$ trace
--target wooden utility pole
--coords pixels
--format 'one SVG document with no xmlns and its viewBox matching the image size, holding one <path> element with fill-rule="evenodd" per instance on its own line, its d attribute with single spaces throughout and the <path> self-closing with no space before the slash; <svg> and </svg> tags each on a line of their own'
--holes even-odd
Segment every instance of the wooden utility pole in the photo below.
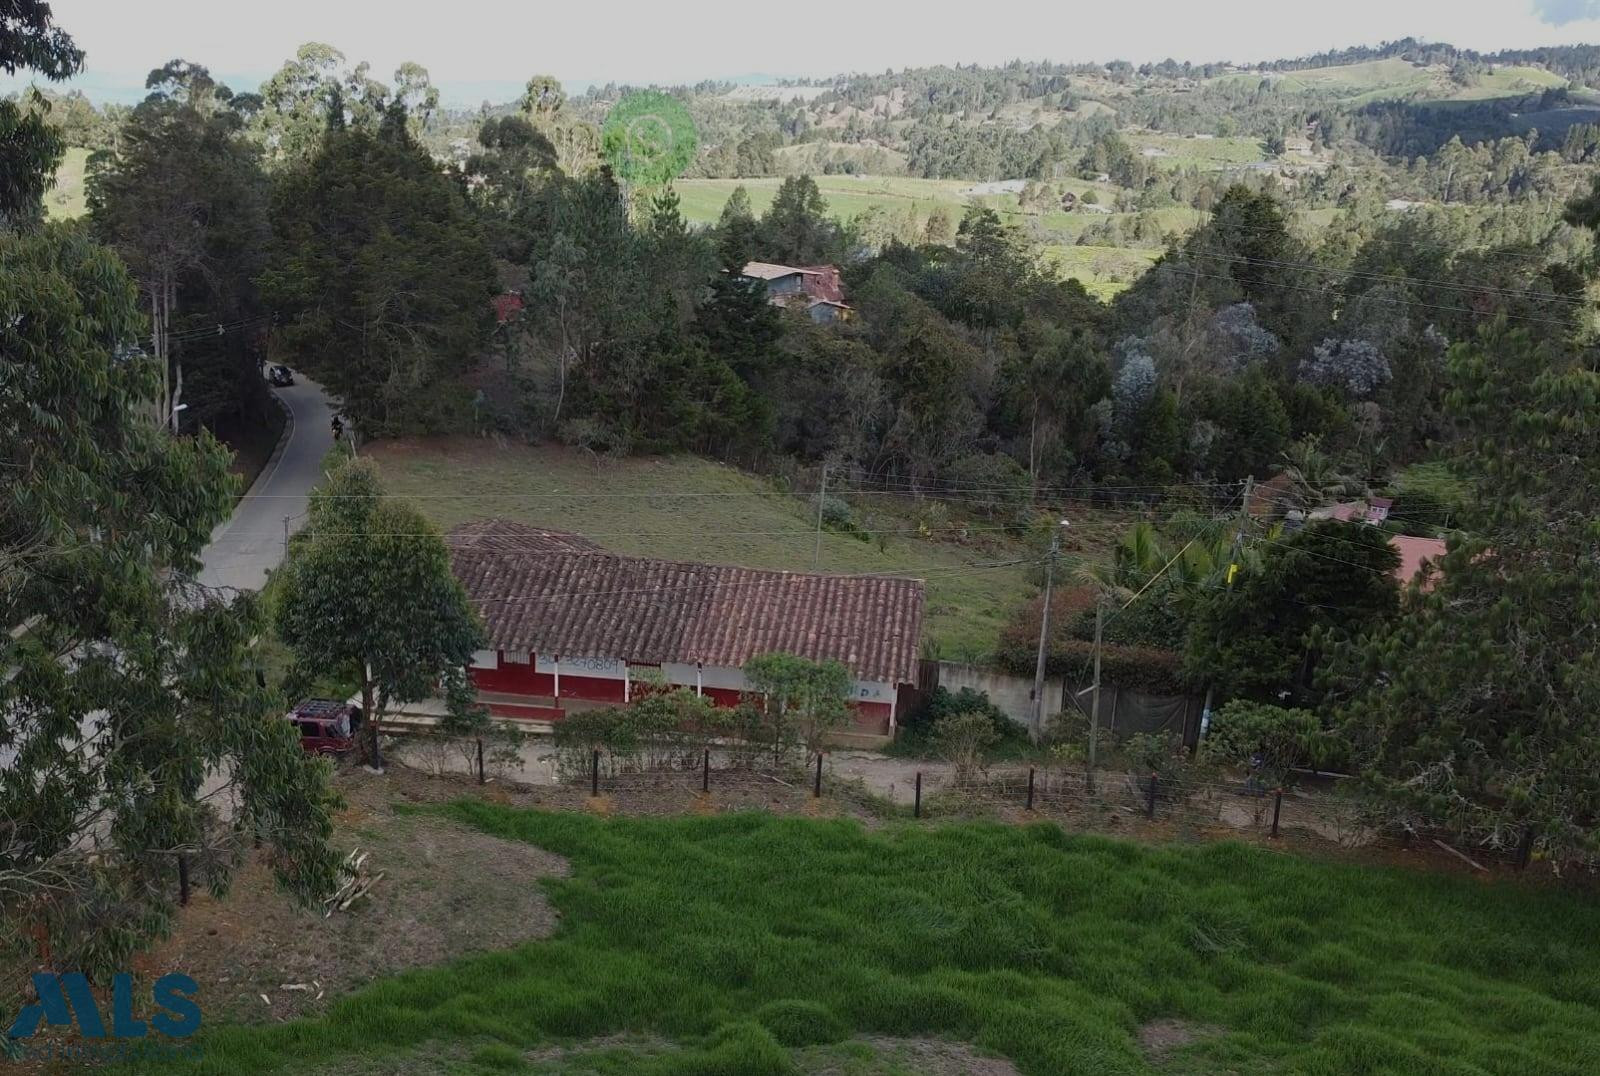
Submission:
<svg viewBox="0 0 1600 1076">
<path fill-rule="evenodd" d="M 1093 649 L 1093 675 L 1088 746 L 1088 758 L 1089 784 L 1092 791 L 1093 776 L 1097 763 L 1098 722 L 1101 677 L 1101 658 L 1105 603 L 1103 595 L 1098 595 L 1096 601 L 1096 612 Z"/>
<path fill-rule="evenodd" d="M 1061 529 L 1068 525 L 1067 520 L 1061 520 L 1061 526 L 1055 529 L 1046 565 L 1046 576 L 1041 613 L 1041 624 L 1038 638 L 1032 712 L 1030 724 L 1030 741 L 1036 745 L 1041 741 L 1043 733 L 1043 697 L 1054 568 L 1059 555 Z"/>
<path fill-rule="evenodd" d="M 1254 478 L 1251 474 L 1245 481 L 1242 502 L 1236 532 L 1230 550 L 1226 579 L 1226 586 L 1231 588 L 1250 512 L 1250 508 L 1253 491 Z M 1198 740 L 1204 737 L 1209 725 L 1214 693 L 1214 682 L 1208 681 L 1202 708 L 1200 729 L 1196 745 L 1198 750 Z"/>
<path fill-rule="evenodd" d="M 820 554 L 828 473 L 828 466 L 824 463 L 822 470 L 818 498 L 814 555 L 813 566 L 813 572 L 819 571 L 820 562 Z"/>
</svg>

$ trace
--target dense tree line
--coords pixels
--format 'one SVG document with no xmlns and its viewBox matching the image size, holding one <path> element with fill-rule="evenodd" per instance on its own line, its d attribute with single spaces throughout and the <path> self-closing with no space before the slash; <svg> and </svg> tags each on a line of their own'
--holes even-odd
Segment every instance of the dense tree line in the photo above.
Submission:
<svg viewBox="0 0 1600 1076">
<path fill-rule="evenodd" d="M 58 146 L 26 116 L 16 128 L 29 151 L 0 160 L 0 469 L 0 803 L 0 959 L 10 968 L 64 967 L 101 977 L 127 969 L 133 955 L 167 930 L 192 885 L 221 893 L 254 846 L 290 894 L 308 903 L 332 891 L 339 867 L 329 842 L 334 807 L 327 764 L 309 760 L 260 670 L 264 612 L 254 595 L 224 596 L 196 583 L 200 552 L 231 510 L 236 491 L 227 451 L 206 432 L 175 437 L 169 425 L 168 369 L 140 346 L 165 301 L 177 318 L 211 304 L 249 301 L 234 290 L 248 275 L 239 249 L 250 244 L 249 167 L 231 144 L 224 95 L 203 87 L 195 69 L 174 66 L 130 126 L 123 163 L 152 189 L 100 188 L 95 227 L 118 245 L 110 249 L 81 225 L 41 225 L 37 203 Z M 42 4 L 25 1 L 0 10 L 0 66 L 58 76 L 74 69 L 83 57 Z M 219 214 L 240 213 L 243 232 L 188 205 L 206 193 Z M 0 990 L 0 1005 L 13 1012 L 25 978 L 12 976 Z M 186 166 L 218 186 L 208 193 L 186 185 Z M 204 160 L 184 162 L 160 146 L 168 138 Z M 168 243 L 153 236 L 162 220 L 175 232 Z M 136 283 L 118 252 L 139 269 Z"/>
</svg>

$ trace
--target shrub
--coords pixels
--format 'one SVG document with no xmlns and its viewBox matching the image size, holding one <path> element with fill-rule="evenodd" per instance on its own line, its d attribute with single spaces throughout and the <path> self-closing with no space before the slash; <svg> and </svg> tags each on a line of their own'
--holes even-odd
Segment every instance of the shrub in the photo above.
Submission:
<svg viewBox="0 0 1600 1076">
<path fill-rule="evenodd" d="M 1122 748 L 1134 770 L 1142 776 L 1155 773 L 1164 787 L 1179 783 L 1187 778 L 1192 764 L 1183 746 L 1181 737 L 1170 731 L 1132 734 L 1124 741 Z"/>
<path fill-rule="evenodd" d="M 962 495 L 975 511 L 991 516 L 1014 516 L 1028 504 L 1032 487 L 1027 472 L 1015 459 L 1001 452 L 963 456 L 947 466 L 945 479 L 953 489 L 964 491 Z"/>
<path fill-rule="evenodd" d="M 1201 748 L 1203 757 L 1209 761 L 1248 768 L 1266 786 L 1282 786 L 1292 769 L 1309 764 L 1316 756 L 1321 727 L 1316 715 L 1310 711 L 1236 699 L 1222 706 L 1213 717 Z"/>
<path fill-rule="evenodd" d="M 855 526 L 852 509 L 848 502 L 839 497 L 831 495 L 823 495 L 821 499 L 821 515 L 823 524 L 827 529 L 850 532 L 854 530 Z M 812 504 L 815 508 L 815 498 Z"/>
<path fill-rule="evenodd" d="M 626 770 L 656 770 L 695 765 L 712 740 L 749 734 L 752 730 L 740 725 L 736 711 L 724 710 L 686 688 L 647 690 L 630 705 L 571 713 L 555 724 L 554 737 L 558 774 L 568 779 L 589 773 L 593 751 L 600 750 L 606 771 L 613 774 Z"/>
<path fill-rule="evenodd" d="M 943 687 L 937 687 L 928 697 L 924 705 L 909 713 L 901 725 L 904 734 L 910 738 L 931 739 L 934 728 L 941 719 L 952 715 L 968 713 L 981 713 L 988 719 L 996 734 L 996 743 L 1009 739 L 1018 739 L 1026 736 L 1026 729 L 1010 717 L 990 700 L 986 693 L 967 687 L 954 693 Z"/>
<path fill-rule="evenodd" d="M 931 741 L 938 754 L 955 767 L 957 782 L 964 782 L 982 767 L 985 752 L 999 741 L 1000 737 L 989 715 L 980 711 L 967 711 L 942 717 L 933 726 Z"/>
</svg>

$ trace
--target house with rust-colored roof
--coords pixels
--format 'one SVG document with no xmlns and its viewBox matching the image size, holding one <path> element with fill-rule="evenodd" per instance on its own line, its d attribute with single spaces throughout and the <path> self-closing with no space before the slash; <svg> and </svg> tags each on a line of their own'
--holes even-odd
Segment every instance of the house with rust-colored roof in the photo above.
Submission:
<svg viewBox="0 0 1600 1076">
<path fill-rule="evenodd" d="M 770 302 L 777 306 L 802 308 L 812 320 L 821 323 L 830 323 L 847 317 L 851 309 L 845 302 L 839 268 L 829 265 L 795 267 L 779 264 L 753 261 L 746 264 L 740 274 L 744 279 L 764 282 Z"/>
<path fill-rule="evenodd" d="M 878 736 L 893 735 L 901 689 L 914 685 L 924 606 L 922 581 L 887 576 L 811 574 L 626 556 L 603 550 L 579 536 L 498 519 L 465 524 L 448 534 L 453 570 L 485 623 L 489 647 L 477 653 L 469 672 L 481 700 L 495 715 L 553 722 L 576 710 L 627 703 L 642 682 L 688 687 L 724 706 L 736 706 L 749 690 L 741 668 L 752 657 L 775 652 L 842 662 L 853 676 L 854 731 Z"/>
</svg>

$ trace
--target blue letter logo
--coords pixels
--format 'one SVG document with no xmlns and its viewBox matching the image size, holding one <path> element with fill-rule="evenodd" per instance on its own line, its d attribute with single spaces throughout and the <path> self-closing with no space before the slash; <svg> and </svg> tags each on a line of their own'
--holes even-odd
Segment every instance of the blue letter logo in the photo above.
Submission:
<svg viewBox="0 0 1600 1076">
<path fill-rule="evenodd" d="M 58 974 L 38 972 L 31 977 L 39 1001 L 23 1007 L 5 1034 L 15 1040 L 31 1038 L 44 1023 L 52 1027 L 73 1028 L 75 1016 L 77 1029 L 86 1039 L 106 1039 L 107 1031 L 85 975 L 78 972 Z M 192 998 L 199 988 L 190 976 L 171 972 L 158 979 L 154 986 L 154 1000 L 159 1009 L 148 1022 L 161 1034 L 176 1038 L 191 1036 L 201 1025 L 201 1009 Z M 133 975 L 123 972 L 112 978 L 112 1038 L 119 1040 L 140 1040 L 147 1035 L 147 1024 L 133 1016 Z"/>
</svg>

